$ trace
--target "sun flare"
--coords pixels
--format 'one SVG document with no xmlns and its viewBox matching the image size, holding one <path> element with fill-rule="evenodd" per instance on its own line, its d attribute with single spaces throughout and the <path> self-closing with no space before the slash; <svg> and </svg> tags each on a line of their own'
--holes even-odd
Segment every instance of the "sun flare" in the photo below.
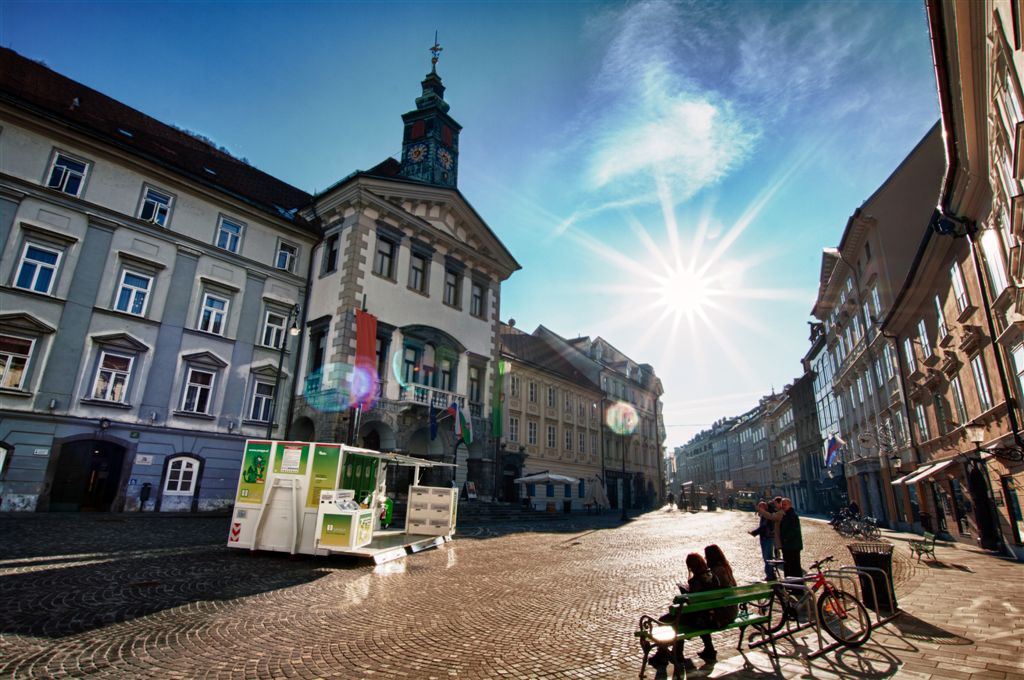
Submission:
<svg viewBox="0 0 1024 680">
<path fill-rule="evenodd" d="M 710 302 L 713 294 L 712 282 L 696 270 L 689 268 L 680 268 L 659 279 L 657 289 L 657 305 L 677 316 L 685 316 L 690 317 L 703 311 Z"/>
</svg>

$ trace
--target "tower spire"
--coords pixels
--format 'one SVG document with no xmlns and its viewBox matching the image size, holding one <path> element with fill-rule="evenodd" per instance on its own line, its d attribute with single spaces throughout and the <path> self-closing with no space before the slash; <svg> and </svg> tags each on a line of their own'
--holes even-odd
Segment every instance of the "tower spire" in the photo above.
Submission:
<svg viewBox="0 0 1024 680">
<path fill-rule="evenodd" d="M 436 65 L 439 59 L 440 52 L 443 51 L 443 47 L 438 43 L 438 33 L 435 29 L 435 40 L 433 45 L 429 50 L 432 54 L 431 62 L 432 66 L 432 70 L 431 73 L 436 73 Z"/>
</svg>

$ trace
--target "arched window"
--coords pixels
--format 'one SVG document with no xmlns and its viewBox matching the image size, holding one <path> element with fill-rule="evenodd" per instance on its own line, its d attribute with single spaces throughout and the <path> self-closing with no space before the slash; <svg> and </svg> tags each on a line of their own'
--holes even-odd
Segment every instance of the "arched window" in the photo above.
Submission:
<svg viewBox="0 0 1024 680">
<path fill-rule="evenodd" d="M 187 456 L 178 456 L 168 461 L 167 474 L 163 491 L 164 495 L 193 495 L 198 475 L 199 463 L 197 459 Z"/>
</svg>

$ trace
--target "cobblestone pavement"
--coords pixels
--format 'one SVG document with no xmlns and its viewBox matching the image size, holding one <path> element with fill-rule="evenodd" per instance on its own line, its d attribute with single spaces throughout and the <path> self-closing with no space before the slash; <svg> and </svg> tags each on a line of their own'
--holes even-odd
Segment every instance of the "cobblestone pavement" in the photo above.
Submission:
<svg viewBox="0 0 1024 680">
<path fill-rule="evenodd" d="M 762 572 L 756 541 L 745 532 L 756 524 L 748 513 L 724 512 L 692 514 L 661 510 L 620 524 L 614 515 L 575 515 L 562 521 L 512 525 L 462 527 L 454 542 L 378 568 L 350 557 L 319 558 L 229 550 L 225 546 L 229 518 L 96 515 L 0 515 L 0 677 L 223 678 L 636 678 L 642 656 L 632 633 L 641 614 L 662 612 L 684 575 L 684 554 L 716 541 L 731 558 L 738 580 L 756 580 Z M 811 663 L 800 658 L 814 642 L 781 643 L 781 666 L 759 652 L 735 652 L 736 632 L 717 634 L 720 662 L 689 675 L 724 678 L 808 677 L 1023 678 L 1020 566 L 960 548 L 938 548 L 945 569 L 912 563 L 901 536 L 890 536 L 897 546 L 894 568 L 897 592 L 908 613 L 877 632 L 864 648 L 831 653 Z M 845 542 L 820 521 L 804 520 L 805 563 L 829 553 L 849 563 Z M 1009 600 L 980 586 L 977 578 L 991 570 L 1017 593 Z"/>
</svg>

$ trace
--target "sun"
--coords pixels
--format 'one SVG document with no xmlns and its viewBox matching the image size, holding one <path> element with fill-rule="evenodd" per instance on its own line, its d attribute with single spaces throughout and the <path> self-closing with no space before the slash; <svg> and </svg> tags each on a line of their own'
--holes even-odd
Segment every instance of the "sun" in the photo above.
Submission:
<svg viewBox="0 0 1024 680">
<path fill-rule="evenodd" d="M 656 306 L 668 311 L 674 315 L 692 317 L 705 311 L 707 307 L 711 302 L 714 294 L 713 283 L 710 279 L 697 270 L 684 266 L 671 271 L 667 275 L 657 277 L 656 294 Z"/>
</svg>

